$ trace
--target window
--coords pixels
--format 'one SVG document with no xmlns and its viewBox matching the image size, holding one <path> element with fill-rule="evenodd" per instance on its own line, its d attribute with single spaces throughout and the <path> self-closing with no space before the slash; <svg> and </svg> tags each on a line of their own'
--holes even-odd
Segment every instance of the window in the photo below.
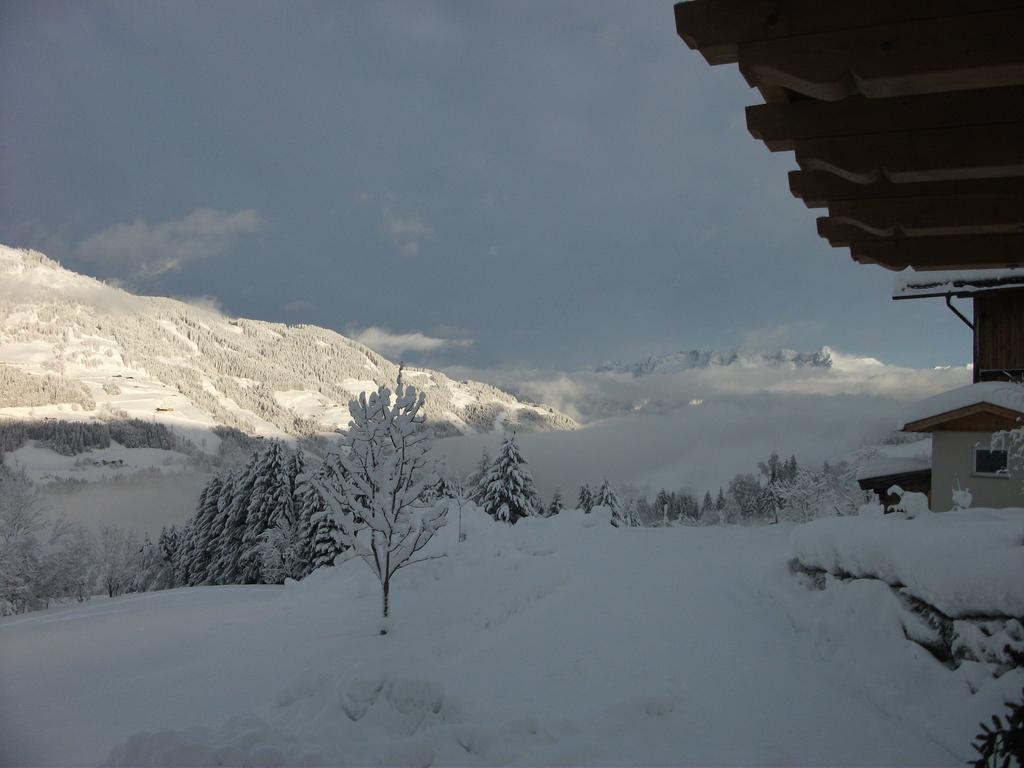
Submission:
<svg viewBox="0 0 1024 768">
<path fill-rule="evenodd" d="M 974 446 L 974 465 L 973 474 L 1008 478 L 1008 455 L 1006 450 L 991 449 Z"/>
</svg>

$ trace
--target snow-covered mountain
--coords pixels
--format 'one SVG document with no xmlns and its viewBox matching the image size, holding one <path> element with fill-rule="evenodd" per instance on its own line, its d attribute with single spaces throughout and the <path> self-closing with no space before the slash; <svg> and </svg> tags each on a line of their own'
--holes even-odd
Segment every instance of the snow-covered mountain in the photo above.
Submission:
<svg viewBox="0 0 1024 768">
<path fill-rule="evenodd" d="M 597 373 L 627 373 L 637 376 L 666 373 L 675 373 L 688 370 L 731 366 L 743 368 L 773 367 L 778 368 L 831 368 L 833 364 L 832 350 L 826 346 L 815 352 L 801 353 L 785 349 L 772 352 L 749 352 L 737 350 L 725 353 L 713 350 L 697 349 L 650 356 L 646 359 L 630 363 L 613 361 L 604 363 L 595 369 Z"/>
<path fill-rule="evenodd" d="M 66 269 L 40 253 L 0 246 L 0 417 L 80 419 L 127 416 L 166 423 L 180 431 L 202 432 L 220 424 L 262 436 L 309 436 L 345 427 L 348 421 L 347 402 L 358 393 L 396 380 L 399 367 L 367 347 L 328 329 L 306 325 L 293 326 L 225 316 L 212 309 L 172 299 L 138 296 Z M 552 408 L 525 402 L 487 383 L 454 380 L 428 368 L 406 368 L 406 380 L 427 391 L 426 415 L 439 435 L 490 431 L 507 422 L 522 430 L 572 429 L 575 422 Z"/>
</svg>

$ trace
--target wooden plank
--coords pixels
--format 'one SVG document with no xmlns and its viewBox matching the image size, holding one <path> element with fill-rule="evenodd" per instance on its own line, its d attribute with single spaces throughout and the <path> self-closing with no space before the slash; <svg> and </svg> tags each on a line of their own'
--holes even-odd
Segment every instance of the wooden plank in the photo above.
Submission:
<svg viewBox="0 0 1024 768">
<path fill-rule="evenodd" d="M 874 263 L 896 271 L 909 267 L 919 271 L 950 269 L 980 269 L 1024 266 L 1024 234 L 999 235 L 952 237 L 911 238 L 853 242 L 849 244 L 853 260 L 863 263 Z"/>
<path fill-rule="evenodd" d="M 901 96 L 1024 84 L 1024 45 L 1021 41 L 1021 31 L 1024 27 L 1024 8 L 1011 8 L 988 12 L 853 29 L 836 32 L 739 44 L 739 68 L 752 87 L 767 86 L 784 88 L 815 99 L 834 101 L 859 94 L 875 99 Z"/>
<path fill-rule="evenodd" d="M 870 200 L 835 201 L 829 204 L 829 216 L 818 219 L 818 233 L 828 239 L 832 245 L 845 245 L 854 240 L 901 237 L 925 237 L 1024 233 L 1024 195 L 985 194 L 981 195 L 958 195 Z"/>
<path fill-rule="evenodd" d="M 811 208 L 826 207 L 830 201 L 886 199 L 904 197 L 920 197 L 959 194 L 995 194 L 1024 195 L 1024 177 L 895 184 L 884 178 L 870 184 L 858 184 L 828 172 L 798 170 L 789 172 L 789 185 L 792 193 Z"/>
<path fill-rule="evenodd" d="M 754 105 L 746 108 L 747 128 L 754 137 L 763 141 L 773 151 L 792 150 L 796 139 L 872 134 L 1001 123 L 1024 122 L 1024 86 L 1005 87 L 873 100 L 862 96 L 852 96 L 836 103 L 812 100 Z"/>
<path fill-rule="evenodd" d="M 1021 6 L 1020 0 L 844 0 L 693 0 L 675 4 L 676 31 L 691 49 L 698 49 L 711 64 L 736 63 L 739 43 L 769 40 L 860 27 L 966 14 Z"/>
<path fill-rule="evenodd" d="M 857 136 L 799 140 L 795 142 L 796 161 L 803 170 L 828 171 L 855 183 L 869 184 L 884 178 L 894 183 L 906 183 L 1024 176 L 1024 123 L 1015 123 Z"/>
<path fill-rule="evenodd" d="M 978 367 L 984 370 L 1015 370 L 1024 369 L 1024 290 L 1003 290 L 974 297 L 977 339 L 978 343 Z"/>
</svg>

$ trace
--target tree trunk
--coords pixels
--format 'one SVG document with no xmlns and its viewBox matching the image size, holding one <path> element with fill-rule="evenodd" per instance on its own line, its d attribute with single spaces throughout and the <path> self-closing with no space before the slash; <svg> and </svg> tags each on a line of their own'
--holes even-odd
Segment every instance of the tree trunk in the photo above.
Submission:
<svg viewBox="0 0 1024 768">
<path fill-rule="evenodd" d="M 382 607 L 383 619 L 379 634 L 386 635 L 388 631 L 389 605 L 389 593 L 390 581 L 389 579 L 385 579 L 382 584 Z"/>
</svg>

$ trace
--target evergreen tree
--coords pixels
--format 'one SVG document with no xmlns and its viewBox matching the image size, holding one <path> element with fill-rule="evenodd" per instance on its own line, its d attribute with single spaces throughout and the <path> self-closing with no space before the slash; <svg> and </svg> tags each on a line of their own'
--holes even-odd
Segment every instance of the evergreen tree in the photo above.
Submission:
<svg viewBox="0 0 1024 768">
<path fill-rule="evenodd" d="M 485 490 L 480 503 L 486 513 L 496 520 L 513 524 L 522 518 L 536 514 L 535 503 L 537 495 L 531 476 L 525 466 L 526 462 L 515 440 L 515 434 L 511 433 L 502 443 L 497 457 L 488 472 L 484 486 Z"/>
<path fill-rule="evenodd" d="M 215 572 L 217 584 L 233 584 L 242 583 L 243 538 L 246 532 L 249 503 L 254 488 L 258 456 L 254 453 L 249 462 L 240 472 L 231 487 L 229 504 L 224 513 L 224 524 L 220 538 L 221 548 Z"/>
<path fill-rule="evenodd" d="M 266 531 L 279 527 L 289 530 L 295 521 L 293 501 L 286 457 L 280 443 L 273 441 L 259 459 L 255 470 L 242 541 L 242 576 L 244 583 L 259 583 L 263 581 L 261 559 L 254 550 L 258 548 Z"/>
<path fill-rule="evenodd" d="M 560 513 L 563 509 L 563 503 L 559 488 L 556 489 L 545 512 L 545 517 L 552 517 Z"/>
<path fill-rule="evenodd" d="M 628 527 L 628 523 L 622 509 L 617 495 L 611 486 L 607 478 L 604 478 L 594 501 L 594 505 L 608 508 L 611 513 L 611 524 L 616 527 Z"/>
<path fill-rule="evenodd" d="M 286 464 L 286 471 L 288 479 L 288 488 L 293 501 L 297 499 L 300 492 L 301 483 L 306 471 L 306 465 L 305 456 L 301 450 L 297 450 L 289 454 Z"/>
<path fill-rule="evenodd" d="M 674 519 L 672 515 L 672 509 L 673 505 L 671 496 L 666 490 L 662 489 L 657 494 L 654 502 L 656 517 L 658 521 L 657 525 L 666 526 Z"/>
<path fill-rule="evenodd" d="M 583 509 L 585 513 L 590 513 L 594 505 L 593 495 L 588 484 L 584 484 L 580 487 L 577 504 L 578 508 Z"/>
<path fill-rule="evenodd" d="M 338 478 L 344 475 L 345 469 L 332 454 L 321 464 L 303 489 L 301 496 L 301 517 L 306 520 L 307 548 L 310 571 L 325 566 L 333 565 L 335 558 L 345 550 L 341 537 L 341 531 L 332 513 L 328 511 L 327 506 L 318 488 L 319 484 L 328 482 L 339 483 Z"/>
<path fill-rule="evenodd" d="M 465 481 L 465 487 L 468 499 L 479 505 L 486 491 L 485 482 L 492 463 L 492 459 L 489 452 L 486 447 L 482 451 L 481 456 L 476 465 Z"/>
<path fill-rule="evenodd" d="M 210 529 L 209 546 L 209 557 L 207 566 L 203 575 L 203 584 L 214 584 L 225 583 L 220 580 L 220 566 L 225 550 L 226 533 L 228 526 L 228 520 L 233 504 L 236 477 L 233 472 L 229 472 L 222 480 L 220 490 L 215 500 L 216 512 Z"/>
<path fill-rule="evenodd" d="M 718 519 L 717 509 L 709 491 L 706 491 L 703 501 L 700 508 L 700 519 L 703 524 L 707 525 L 714 524 Z"/>
<path fill-rule="evenodd" d="M 628 527 L 640 527 L 640 522 L 639 505 L 637 499 L 633 498 L 627 502 L 625 514 L 626 523 Z"/>
<path fill-rule="evenodd" d="M 222 487 L 222 479 L 215 474 L 203 489 L 183 551 L 181 558 L 187 562 L 188 585 L 199 585 L 207 580 L 214 549 L 212 537 L 218 514 L 218 501 Z"/>
</svg>

